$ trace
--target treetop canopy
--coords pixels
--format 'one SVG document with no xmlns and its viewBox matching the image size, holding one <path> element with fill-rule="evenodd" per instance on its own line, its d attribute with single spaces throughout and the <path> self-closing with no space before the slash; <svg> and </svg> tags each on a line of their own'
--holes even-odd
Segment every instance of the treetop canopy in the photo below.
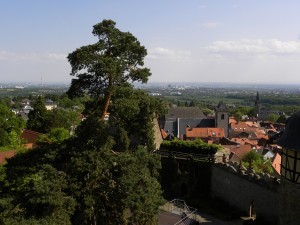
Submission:
<svg viewBox="0 0 300 225">
<path fill-rule="evenodd" d="M 80 47 L 67 56 L 72 68 L 71 75 L 77 77 L 77 79 L 72 81 L 72 85 L 78 89 L 86 89 L 90 94 L 95 95 L 103 94 L 114 86 L 120 86 L 125 83 L 134 81 L 147 82 L 148 78 L 151 74 L 149 68 L 141 68 L 144 64 L 144 58 L 147 54 L 147 51 L 144 46 L 141 46 L 139 40 L 130 33 L 121 31 L 115 27 L 115 22 L 111 20 L 103 20 L 103 21 L 95 25 L 92 33 L 100 40 L 94 44 Z"/>
<path fill-rule="evenodd" d="M 144 63 L 144 58 L 147 54 L 145 47 L 140 45 L 140 42 L 130 32 L 123 32 L 115 27 L 115 22 L 111 20 L 103 20 L 103 21 L 95 25 L 92 33 L 100 39 L 94 44 L 80 47 L 68 55 L 68 59 L 71 65 L 71 75 L 78 78 L 72 80 L 71 86 L 68 92 L 69 97 L 80 96 L 87 93 L 93 97 L 101 98 L 102 102 L 99 106 L 102 112 L 101 119 L 104 119 L 110 104 L 111 98 L 119 87 L 131 85 L 130 84 L 135 81 L 144 83 L 148 81 L 148 78 L 151 74 L 150 69 L 143 67 Z"/>
</svg>

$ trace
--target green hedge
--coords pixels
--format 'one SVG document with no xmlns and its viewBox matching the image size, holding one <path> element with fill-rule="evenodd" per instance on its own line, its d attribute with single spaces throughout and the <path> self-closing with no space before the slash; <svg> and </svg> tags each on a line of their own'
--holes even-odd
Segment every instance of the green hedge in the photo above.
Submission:
<svg viewBox="0 0 300 225">
<path fill-rule="evenodd" d="M 204 142 L 199 139 L 194 140 L 196 141 L 185 141 L 179 140 L 167 141 L 163 141 L 160 147 L 161 150 L 173 151 L 178 152 L 189 153 L 198 154 L 209 155 L 214 154 L 219 150 L 221 149 L 221 146 L 214 144 L 208 144 Z"/>
</svg>

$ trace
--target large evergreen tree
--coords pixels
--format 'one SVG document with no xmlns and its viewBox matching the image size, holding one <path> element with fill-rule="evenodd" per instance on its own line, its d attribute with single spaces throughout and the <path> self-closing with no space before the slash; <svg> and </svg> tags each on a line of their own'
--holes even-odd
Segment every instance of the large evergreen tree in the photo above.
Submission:
<svg viewBox="0 0 300 225">
<path fill-rule="evenodd" d="M 29 112 L 28 117 L 27 126 L 26 124 L 27 129 L 33 130 L 38 132 L 45 133 L 47 132 L 46 126 L 47 114 L 48 116 L 47 111 L 43 98 L 40 96 L 39 96 L 33 105 L 33 110 Z"/>
<path fill-rule="evenodd" d="M 112 99 L 111 106 L 111 113 L 112 119 L 109 123 L 116 128 L 115 142 L 120 144 L 123 140 L 124 144 L 122 149 L 126 149 L 127 138 L 129 140 L 128 145 L 132 148 L 139 145 L 143 145 L 145 148 L 146 146 L 149 151 L 153 151 L 155 149 L 153 136 L 154 135 L 153 124 L 153 120 L 157 114 L 163 112 L 164 108 L 162 102 L 154 97 L 150 97 L 147 93 L 141 90 L 137 90 L 130 87 L 125 87 L 123 88 L 119 88 L 118 91 Z M 115 120 L 112 118 L 116 118 Z"/>
<path fill-rule="evenodd" d="M 68 92 L 69 96 L 82 95 L 86 91 L 92 96 L 97 98 L 102 97 L 101 112 L 101 118 L 104 119 L 104 117 L 107 112 L 112 95 L 116 94 L 116 89 L 121 86 L 127 85 L 131 82 L 136 81 L 147 82 L 148 78 L 150 75 L 150 69 L 142 67 L 144 63 L 144 57 L 148 54 L 146 50 L 132 34 L 128 32 L 123 32 L 115 27 L 115 22 L 111 20 L 104 20 L 100 23 L 94 25 L 93 34 L 99 38 L 98 42 L 94 44 L 81 47 L 68 55 L 68 59 L 71 65 L 72 69 L 71 75 L 78 77 L 74 79 Z"/>
<path fill-rule="evenodd" d="M 79 77 L 73 83 L 68 93 L 87 90 L 93 98 L 85 112 L 89 116 L 78 127 L 74 136 L 66 140 L 62 139 L 42 145 L 35 149 L 18 155 L 8 160 L 8 162 L 0 171 L 0 224 L 47 224 L 102 225 L 157 225 L 158 206 L 162 203 L 161 189 L 157 180 L 160 163 L 158 156 L 151 154 L 149 150 L 153 150 L 153 127 L 152 120 L 155 113 L 161 106 L 160 102 L 148 96 L 145 92 L 134 90 L 128 82 L 136 80 L 145 81 L 150 73 L 148 69 L 141 68 L 146 51 L 131 34 L 122 32 L 114 27 L 115 23 L 109 20 L 105 20 L 94 26 L 94 34 L 99 37 L 99 42 L 93 45 L 83 47 L 70 54 L 68 58 L 72 66 L 72 74 Z M 111 116 L 108 122 L 103 120 L 109 103 L 111 103 Z M 95 107 L 94 103 L 102 100 L 102 107 Z M 39 114 L 33 114 L 38 118 Z"/>
<path fill-rule="evenodd" d="M 162 203 L 161 190 L 157 178 L 160 167 L 158 156 L 152 154 L 142 147 L 133 152 L 129 151 L 114 153 L 111 150 L 114 144 L 113 138 L 107 131 L 109 124 L 98 121 L 98 117 L 90 117 L 78 128 L 76 137 L 60 144 L 44 145 L 34 150 L 20 154 L 13 158 L 9 159 L 5 167 L 6 171 L 0 171 L 0 196 L 0 223 L 9 224 L 98 224 L 108 225 L 125 224 L 138 224 L 145 225 L 157 224 L 157 214 L 158 206 Z"/>
</svg>

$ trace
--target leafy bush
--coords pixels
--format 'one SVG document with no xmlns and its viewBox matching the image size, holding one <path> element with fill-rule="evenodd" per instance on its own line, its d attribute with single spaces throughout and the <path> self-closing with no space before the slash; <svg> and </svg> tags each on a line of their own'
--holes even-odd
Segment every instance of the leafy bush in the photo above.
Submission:
<svg viewBox="0 0 300 225">
<path fill-rule="evenodd" d="M 249 168 L 250 164 L 255 171 L 255 172 L 272 173 L 273 171 L 273 169 L 271 161 L 269 160 L 264 159 L 262 155 L 254 151 L 251 151 L 243 156 L 242 161 L 243 165 L 247 168 Z"/>
<path fill-rule="evenodd" d="M 160 147 L 162 151 L 163 150 L 172 151 L 178 152 L 189 153 L 197 154 L 210 155 L 214 154 L 219 150 L 221 149 L 221 146 L 214 144 L 208 144 L 199 139 L 194 140 L 196 141 L 185 141 L 179 140 L 167 141 L 163 141 Z"/>
</svg>

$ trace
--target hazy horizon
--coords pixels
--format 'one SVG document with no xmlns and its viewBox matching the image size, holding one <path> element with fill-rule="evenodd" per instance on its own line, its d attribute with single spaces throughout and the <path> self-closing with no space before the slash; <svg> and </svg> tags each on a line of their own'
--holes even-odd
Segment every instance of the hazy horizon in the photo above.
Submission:
<svg viewBox="0 0 300 225">
<path fill-rule="evenodd" d="M 300 90 L 300 83 L 266 83 L 236 82 L 237 83 L 229 82 L 179 82 L 181 81 L 175 82 L 167 82 L 151 81 L 143 84 L 141 83 L 134 82 L 133 85 L 138 87 L 141 86 L 169 86 L 167 85 L 176 86 L 183 86 L 187 87 L 189 86 L 193 87 L 197 86 L 197 87 L 201 86 L 205 88 L 206 87 L 230 87 L 228 88 L 237 87 L 266 87 L 277 88 L 275 87 L 299 88 Z M 53 85 L 56 86 L 70 86 L 72 82 L 58 82 L 60 81 L 54 82 L 32 82 L 12 81 L 0 82 L 0 86 L 1 88 L 1 85 L 18 86 L 45 86 L 45 87 Z"/>
</svg>

